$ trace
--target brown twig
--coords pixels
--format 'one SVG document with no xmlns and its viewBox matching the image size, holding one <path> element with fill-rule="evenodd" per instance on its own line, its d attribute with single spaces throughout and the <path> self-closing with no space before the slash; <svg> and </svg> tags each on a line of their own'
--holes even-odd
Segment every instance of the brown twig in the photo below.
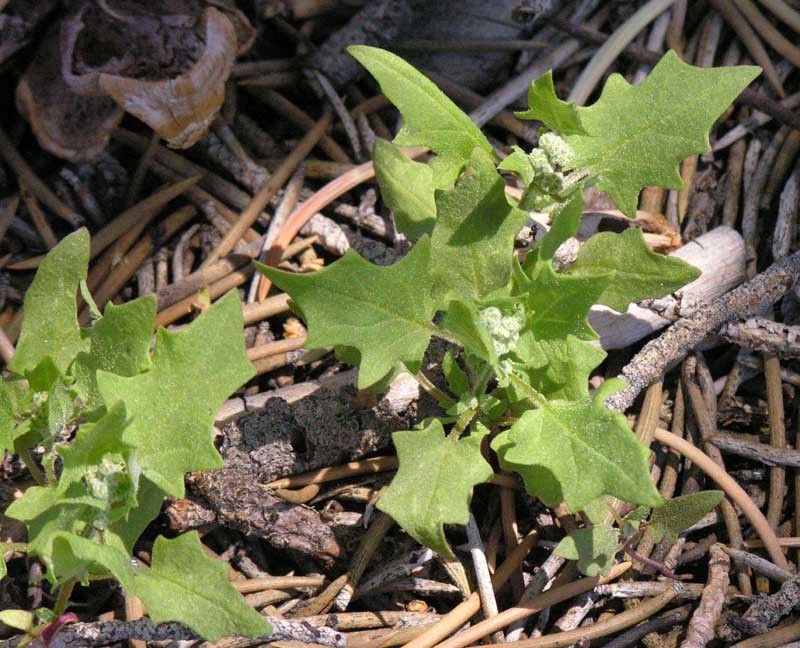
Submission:
<svg viewBox="0 0 800 648">
<path fill-rule="evenodd" d="M 58 240 L 48 221 L 46 216 L 35 197 L 22 180 L 20 180 L 20 193 L 31 217 L 31 219 L 42 241 L 47 249 L 51 250 L 58 244 Z"/>
<path fill-rule="evenodd" d="M 286 182 L 297 167 L 316 145 L 319 139 L 330 125 L 332 118 L 331 113 L 326 111 L 322 118 L 305 135 L 281 165 L 265 183 L 242 212 L 238 220 L 228 232 L 222 240 L 206 258 L 201 267 L 207 267 L 222 257 L 230 253 L 238 241 L 256 220 L 261 212 L 271 199 Z"/>
<path fill-rule="evenodd" d="M 776 71 L 760 39 L 746 19 L 739 11 L 734 3 L 727 0 L 709 0 L 712 7 L 722 15 L 726 21 L 739 37 L 757 64 L 762 67 L 766 76 L 780 97 L 785 96 L 785 91 Z"/>
<path fill-rule="evenodd" d="M 527 640 L 518 641 L 513 644 L 515 648 L 560 648 L 573 645 L 583 641 L 589 641 L 610 635 L 630 627 L 647 619 L 657 613 L 679 595 L 673 588 L 669 588 L 660 594 L 647 601 L 602 621 L 597 622 L 586 627 Z M 506 644 L 488 644 L 486 648 L 500 648 Z"/>
<path fill-rule="evenodd" d="M 777 451 L 773 446 L 752 441 L 729 434 L 717 434 L 709 439 L 712 444 L 723 451 L 757 461 L 768 466 L 777 466 L 785 468 L 800 468 L 800 451 L 785 447 Z"/>
<path fill-rule="evenodd" d="M 670 20 L 666 34 L 666 41 L 668 46 L 679 54 L 683 58 L 685 43 L 684 29 L 688 0 L 676 0 L 670 13 Z"/>
<path fill-rule="evenodd" d="M 519 537 L 516 508 L 516 494 L 514 489 L 506 488 L 500 488 L 501 517 L 502 527 L 506 555 L 508 555 L 519 545 Z M 515 600 L 519 600 L 523 594 L 524 588 L 523 572 L 521 570 L 512 576 L 511 581 L 512 589 Z"/>
<path fill-rule="evenodd" d="M 583 578 L 563 585 L 558 585 L 528 601 L 507 609 L 490 619 L 485 620 L 479 623 L 438 645 L 438 648 L 465 648 L 496 631 L 505 627 L 517 620 L 525 618 L 535 613 L 578 595 L 591 590 L 598 585 L 614 580 L 630 568 L 630 563 L 620 563 L 612 568 L 608 576 L 604 577 Z"/>
<path fill-rule="evenodd" d="M 126 208 L 133 205 L 141 190 L 144 180 L 153 160 L 160 141 L 160 136 L 154 132 L 139 159 L 130 182 L 125 204 Z"/>
<path fill-rule="evenodd" d="M 302 336 L 295 338 L 290 338 L 272 341 L 262 345 L 252 347 L 247 349 L 247 356 L 250 361 L 254 361 L 268 356 L 296 350 L 302 348 L 305 342 L 306 336 Z"/>
<path fill-rule="evenodd" d="M 272 89 L 256 86 L 242 85 L 247 91 L 270 108 L 291 122 L 307 131 L 313 128 L 315 122 L 310 116 L 280 93 Z M 323 134 L 319 141 L 319 146 L 333 161 L 345 164 L 353 164 L 353 160 L 349 156 L 334 139 L 327 134 Z"/>
<path fill-rule="evenodd" d="M 363 574 L 386 534 L 395 522 L 385 513 L 380 512 L 375 516 L 366 533 L 362 538 L 351 560 L 347 574 L 347 582 L 338 594 L 333 602 L 333 608 L 340 612 L 347 609 L 356 587 L 360 581 Z"/>
<path fill-rule="evenodd" d="M 607 406 L 620 411 L 626 411 L 640 391 L 657 379 L 664 369 L 672 366 L 683 358 L 712 331 L 725 322 L 752 316 L 760 312 L 763 307 L 774 303 L 794 285 L 800 275 L 800 252 L 777 262 L 745 284 L 734 289 L 710 303 L 706 308 L 699 308 L 669 328 L 658 338 L 645 345 L 623 370 L 620 377 L 631 386 L 615 394 L 607 402 Z"/>
<path fill-rule="evenodd" d="M 729 581 L 730 559 L 718 543 L 710 548 L 711 558 L 709 564 L 709 570 L 708 581 L 701 598 L 700 604 L 693 614 L 686 631 L 686 635 L 682 644 L 682 648 L 703 648 L 715 637 L 715 627 L 720 617 L 726 597 Z"/>
<path fill-rule="evenodd" d="M 710 440 L 717 432 L 715 418 L 709 410 L 704 397 L 700 389 L 694 381 L 696 362 L 691 362 L 695 358 L 689 357 L 684 364 L 683 386 L 695 413 L 695 419 L 702 438 L 706 455 L 716 464 L 724 474 L 725 466 L 723 458 L 718 448 L 711 444 Z M 743 537 L 738 515 L 734 507 L 728 499 L 724 499 L 720 504 L 720 510 L 724 521 L 730 544 L 735 548 L 741 548 L 743 544 Z M 751 593 L 750 579 L 745 572 L 739 572 L 738 579 L 740 590 L 744 593 Z"/>
<path fill-rule="evenodd" d="M 396 457 L 375 457 L 338 466 L 324 468 L 276 480 L 267 484 L 267 488 L 297 488 L 311 484 L 315 484 L 342 479 L 359 475 L 383 472 L 397 469 L 398 462 Z"/>
<path fill-rule="evenodd" d="M 730 648 L 778 648 L 786 645 L 800 638 L 800 623 L 795 623 L 734 644 Z"/>
<path fill-rule="evenodd" d="M 731 227 L 735 227 L 738 217 L 742 186 L 742 176 L 743 172 L 744 158 L 747 146 L 745 140 L 741 140 L 732 145 L 728 158 L 726 188 L 723 210 L 722 224 Z"/>
<path fill-rule="evenodd" d="M 752 26 L 771 47 L 789 61 L 796 67 L 800 66 L 800 50 L 794 44 L 784 37 L 782 33 L 760 12 L 755 3 L 750 0 L 733 0 L 738 9 Z"/>
<path fill-rule="evenodd" d="M 230 584 L 240 593 L 245 594 L 267 590 L 275 590 L 292 589 L 308 587 L 319 587 L 325 584 L 326 580 L 323 576 L 275 576 L 260 578 L 234 581 Z"/>
<path fill-rule="evenodd" d="M 756 272 L 758 244 L 760 235 L 759 218 L 760 200 L 775 159 L 790 129 L 786 126 L 782 126 L 774 135 L 768 146 L 758 160 L 758 165 L 754 174 L 748 177 L 750 181 L 745 181 L 745 191 L 742 214 L 741 232 L 747 247 L 747 277 L 752 277 Z"/>
<path fill-rule="evenodd" d="M 407 644 L 404 648 L 430 648 L 457 630 L 480 610 L 480 595 L 474 591 L 466 600 L 457 606 L 424 633 Z M 518 568 L 535 544 L 536 540 L 536 533 L 531 533 L 523 539 L 515 550 L 498 568 L 492 578 L 493 587 L 496 593 Z"/>
<path fill-rule="evenodd" d="M 686 441 L 665 430 L 658 428 L 655 433 L 654 437 L 657 442 L 672 448 L 679 452 L 702 470 L 724 490 L 727 496 L 739 506 L 764 543 L 773 562 L 791 572 L 791 568 L 785 557 L 774 532 L 761 512 L 741 486 L 704 453 Z"/>
<path fill-rule="evenodd" d="M 780 375 L 781 366 L 779 358 L 772 354 L 764 354 L 764 365 L 768 406 L 770 441 L 771 446 L 781 452 L 787 445 L 785 428 L 782 383 Z M 782 512 L 784 500 L 784 490 L 786 478 L 785 469 L 773 466 L 770 470 L 769 481 L 769 492 L 767 518 L 773 529 L 777 530 Z"/>
<path fill-rule="evenodd" d="M 151 164 L 151 169 L 159 174 L 159 165 L 183 177 L 201 176 L 200 184 L 221 200 L 236 208 L 241 209 L 249 202 L 250 198 L 247 193 L 233 183 L 204 167 L 161 145 L 156 145 L 154 158 Z M 151 143 L 151 139 L 119 127 L 113 132 L 112 137 L 123 144 L 143 153 L 147 150 Z"/>
<path fill-rule="evenodd" d="M 76 229 L 83 225 L 83 218 L 62 201 L 56 195 L 39 177 L 22 157 L 4 131 L 0 128 L 0 157 L 4 158 L 21 183 L 25 185 L 38 200 L 47 207 L 57 216 Z"/>
<path fill-rule="evenodd" d="M 177 210 L 169 216 L 156 228 L 142 236 L 136 244 L 129 250 L 120 247 L 121 257 L 115 258 L 115 263 L 110 272 L 94 291 L 93 296 L 97 305 L 101 309 L 109 302 L 136 273 L 143 262 L 152 255 L 157 245 L 169 239 L 195 217 L 196 209 L 190 204 Z M 88 310 L 85 310 L 81 318 L 84 324 L 88 322 Z"/>
<path fill-rule="evenodd" d="M 167 203 L 183 193 L 198 181 L 199 177 L 191 177 L 164 187 L 125 211 L 103 228 L 92 235 L 90 242 L 90 259 L 93 259 L 142 219 L 148 218 L 151 214 L 158 211 Z M 14 270 L 30 270 L 38 267 L 45 256 L 40 256 L 10 265 L 8 268 Z"/>
<path fill-rule="evenodd" d="M 186 190 L 185 194 L 187 199 L 197 206 L 206 216 L 208 220 L 224 234 L 237 220 L 238 215 L 214 196 L 195 184 Z M 151 165 L 151 171 L 160 177 L 171 182 L 176 182 L 184 179 L 184 174 L 179 173 L 157 161 L 153 161 Z M 242 237 L 249 243 L 260 240 L 261 236 L 251 228 Z M 220 227 L 219 219 L 225 223 Z"/>
<path fill-rule="evenodd" d="M 305 181 L 305 165 L 301 164 L 290 179 L 279 204 L 275 211 L 264 238 L 259 255 L 259 261 L 264 262 L 269 248 L 286 220 L 295 208 Z M 248 299 L 249 304 L 257 299 L 260 303 L 265 300 L 269 291 L 263 275 L 259 275 L 253 282 Z"/>
</svg>

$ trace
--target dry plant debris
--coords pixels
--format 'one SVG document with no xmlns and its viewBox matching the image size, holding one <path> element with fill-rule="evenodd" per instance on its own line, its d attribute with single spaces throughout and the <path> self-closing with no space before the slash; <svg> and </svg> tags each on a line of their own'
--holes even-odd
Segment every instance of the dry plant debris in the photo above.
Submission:
<svg viewBox="0 0 800 648">
<path fill-rule="evenodd" d="M 800 8 L 794 0 L 634 0 L 623 2 L 560 1 L 278 0 L 84 0 L 70 3 L 0 0 L 0 82 L 6 85 L 0 117 L 0 353 L 5 387 L 0 391 L 0 542 L 0 646 L 17 646 L 27 637 L 46 647 L 214 639 L 220 647 L 287 641 L 333 646 L 462 646 L 509 641 L 532 648 L 603 642 L 608 646 L 777 646 L 800 640 L 796 567 L 800 562 L 798 419 L 800 297 L 798 244 Z M 463 290 L 464 259 L 449 245 L 457 231 L 433 224 L 453 217 L 494 168 L 493 154 L 512 160 L 488 195 L 495 213 L 508 212 L 501 238 L 530 271 L 541 250 L 578 274 L 624 236 L 703 268 L 702 289 L 659 268 L 662 295 L 596 289 L 591 321 L 608 350 L 561 385 L 543 367 L 538 386 L 591 393 L 643 449 L 638 467 L 652 495 L 637 509 L 608 495 L 628 495 L 607 485 L 598 499 L 587 467 L 574 487 L 555 494 L 546 475 L 507 472 L 489 448 L 508 443 L 508 427 L 521 412 L 508 408 L 457 452 L 442 452 L 439 440 L 454 427 L 465 429 L 476 411 L 453 395 L 454 382 L 476 380 L 452 343 L 470 334 L 444 313 L 446 339 L 422 346 L 396 336 L 414 373 L 393 374 L 386 343 L 357 374 L 352 346 L 386 338 L 388 328 L 356 342 L 348 318 L 363 318 L 376 291 L 390 309 L 410 280 L 396 269 L 420 264 L 420 238 L 431 233 L 438 256 L 432 275 L 445 295 Z M 672 154 L 683 188 L 661 188 L 638 167 L 623 177 L 606 167 L 598 189 L 584 192 L 584 206 L 553 213 L 528 190 L 548 190 L 524 165 L 532 145 L 542 148 L 544 124 L 575 147 L 586 127 L 611 137 L 614 125 L 591 112 L 609 71 L 639 86 L 669 48 L 677 60 L 708 69 L 757 63 L 764 72 L 735 99 L 712 99 L 714 87 L 676 87 L 677 102 L 712 119 L 709 154 L 664 139 L 652 152 Z M 398 91 L 377 74 L 382 90 L 344 49 L 348 45 L 376 45 L 408 59 L 471 116 L 433 146 Z M 320 279 L 319 270 L 359 255 L 374 267 L 334 302 L 346 340 L 318 336 L 313 309 L 295 289 Z M 392 524 L 400 492 L 438 494 L 437 483 L 404 471 L 404 459 L 416 452 L 432 474 L 470 465 L 470 501 L 454 476 L 444 490 L 457 496 L 463 520 L 440 515 L 433 533 L 424 509 Z M 489 246 L 469 261 L 482 272 L 470 289 L 481 300 L 508 281 Z M 562 419 L 528 414 L 525 430 L 552 441 Z M 438 306 L 418 289 L 407 304 L 436 327 Z M 129 441 L 142 448 L 138 486 L 120 468 L 130 455 Z M 516 119 L 533 81 L 531 120 Z M 672 98 L 665 95 L 648 107 L 657 122 Z M 452 189 L 465 164 L 474 186 Z M 289 274 L 259 275 L 253 259 Z M 121 402 L 94 418 L 92 408 L 111 399 Z M 587 353 L 573 343 L 558 362 Z M 117 580 L 95 580 L 98 562 Z M 577 144 L 585 166 L 597 152 Z M 611 395 L 615 375 L 631 386 Z M 43 492 L 62 499 L 49 513 Z M 124 340 L 125 353 L 111 352 L 113 339 Z M 642 149 L 638 144 L 621 161 L 630 164 Z M 544 313 L 551 304 L 541 298 L 532 310 Z M 575 295 L 557 313 L 571 313 Z"/>
</svg>

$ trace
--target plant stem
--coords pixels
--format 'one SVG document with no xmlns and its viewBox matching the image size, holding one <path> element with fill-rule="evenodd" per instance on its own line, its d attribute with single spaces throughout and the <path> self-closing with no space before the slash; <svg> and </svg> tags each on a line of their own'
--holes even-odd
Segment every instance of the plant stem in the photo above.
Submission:
<svg viewBox="0 0 800 648">
<path fill-rule="evenodd" d="M 29 448 L 18 448 L 17 453 L 29 471 L 34 480 L 38 486 L 45 486 L 46 482 L 45 475 L 36 463 L 31 454 Z"/>
<path fill-rule="evenodd" d="M 69 599 L 76 583 L 76 578 L 70 578 L 60 586 L 53 610 L 56 617 L 61 616 L 65 611 L 69 603 Z"/>
<path fill-rule="evenodd" d="M 564 184 L 561 191 L 558 195 L 562 202 L 568 200 L 569 196 L 578 185 L 590 175 L 589 171 L 585 169 L 579 169 L 565 176 L 564 180 Z"/>
<path fill-rule="evenodd" d="M 448 438 L 454 441 L 458 439 L 473 419 L 477 411 L 477 407 L 475 406 L 467 409 L 460 415 L 456 423 L 448 435 Z"/>
<path fill-rule="evenodd" d="M 0 554 L 10 551 L 27 552 L 27 543 L 20 543 L 10 542 L 8 543 L 0 543 Z"/>
<path fill-rule="evenodd" d="M 536 407 L 543 408 L 547 402 L 544 396 L 517 376 L 510 372 L 509 379 L 518 389 L 524 393 L 526 398 Z"/>
<path fill-rule="evenodd" d="M 483 368 L 478 376 L 473 390 L 473 394 L 478 397 L 484 394 L 489 380 L 491 377 L 493 371 L 493 367 L 487 364 Z"/>
<path fill-rule="evenodd" d="M 415 376 L 416 380 L 420 385 L 430 396 L 434 398 L 443 409 L 448 409 L 456 404 L 456 400 L 452 398 L 446 393 L 437 387 L 421 369 Z"/>
</svg>

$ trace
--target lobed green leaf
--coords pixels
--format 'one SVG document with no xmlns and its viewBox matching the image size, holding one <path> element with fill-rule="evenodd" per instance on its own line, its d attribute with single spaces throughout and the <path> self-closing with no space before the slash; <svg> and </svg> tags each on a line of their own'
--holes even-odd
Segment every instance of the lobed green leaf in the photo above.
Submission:
<svg viewBox="0 0 800 648">
<path fill-rule="evenodd" d="M 570 560 L 576 560 L 579 571 L 583 574 L 592 577 L 600 575 L 608 575 L 614 563 L 614 558 L 619 546 L 619 530 L 605 526 L 596 526 L 591 528 L 576 529 L 568 534 L 554 549 L 554 554 Z"/>
<path fill-rule="evenodd" d="M 97 385 L 97 372 L 100 370 L 122 376 L 130 377 L 147 370 L 151 367 L 150 348 L 156 312 L 156 299 L 152 296 L 144 296 L 119 306 L 109 302 L 102 318 L 96 319 L 86 333 L 90 342 L 90 350 L 79 353 L 71 369 L 71 374 L 76 378 L 76 392 L 90 409 L 103 405 Z"/>
<path fill-rule="evenodd" d="M 540 497 L 547 505 L 554 506 L 563 501 L 574 511 L 580 510 L 591 501 L 603 495 L 612 495 L 629 502 L 658 506 L 662 501 L 651 481 L 648 461 L 649 449 L 639 442 L 628 426 L 625 416 L 604 407 L 608 389 L 618 389 L 617 381 L 608 381 L 593 397 L 575 401 L 550 401 L 542 408 L 525 412 L 511 427 L 493 440 L 492 447 L 498 454 L 503 468 L 520 473 L 530 494 Z"/>
<path fill-rule="evenodd" d="M 577 134 L 586 134 L 577 107 L 574 103 L 561 101 L 556 95 L 552 75 L 552 71 L 548 71 L 541 77 L 530 85 L 528 96 L 529 110 L 514 113 L 519 119 L 540 121 L 550 129 L 562 135 Z"/>
<path fill-rule="evenodd" d="M 170 621 L 180 622 L 188 626 L 208 641 L 216 641 L 225 636 L 238 635 L 261 637 L 271 634 L 271 625 L 256 612 L 232 586 L 227 576 L 229 568 L 224 562 L 210 558 L 203 549 L 197 532 L 188 532 L 170 541 L 161 536 L 155 540 L 150 570 L 132 563 L 128 555 L 116 547 L 96 543 L 69 533 L 61 533 L 55 540 L 54 549 L 58 562 L 63 565 L 92 563 L 101 565 L 113 574 L 129 595 L 140 598 L 148 610 L 148 614 L 155 623 Z M 66 572 L 61 574 L 62 578 L 74 575 Z"/>
<path fill-rule="evenodd" d="M 392 435 L 399 459 L 399 469 L 388 490 L 378 501 L 378 508 L 392 517 L 408 533 L 422 544 L 449 558 L 453 555 L 444 534 L 443 524 L 466 524 L 469 517 L 469 503 L 474 486 L 488 480 L 493 474 L 493 470 L 480 453 L 481 441 L 489 432 L 484 426 L 476 426 L 468 437 L 460 439 L 445 436 L 441 421 L 433 418 L 423 429 L 397 432 Z M 420 481 L 424 475 L 424 486 Z"/>
<path fill-rule="evenodd" d="M 440 188 L 451 186 L 477 146 L 491 156 L 492 147 L 479 128 L 433 83 L 412 66 L 396 55 L 378 48 L 360 45 L 354 45 L 347 48 L 349 53 L 363 65 L 378 82 L 384 95 L 400 110 L 405 124 L 393 142 L 402 146 L 425 146 L 436 152 L 438 156 L 431 165 L 435 187 Z"/>
<path fill-rule="evenodd" d="M 24 302 L 25 315 L 21 332 L 14 356 L 8 366 L 9 370 L 21 375 L 28 375 L 47 360 L 60 373 L 64 375 L 78 353 L 88 348 L 88 342 L 82 337 L 77 318 L 77 295 L 79 283 L 86 277 L 89 257 L 89 233 L 83 228 L 64 238 L 43 260 L 31 285 L 26 292 Z M 47 391 L 58 374 L 48 371 L 45 378 L 34 382 L 38 391 Z"/>
<path fill-rule="evenodd" d="M 701 68 L 686 64 L 671 50 L 663 57 L 644 81 L 637 85 L 630 85 L 619 73 L 610 76 L 597 102 L 590 106 L 577 109 L 585 133 L 564 133 L 565 139 L 573 148 L 575 158 L 569 168 L 588 170 L 600 191 L 607 192 L 620 210 L 630 217 L 635 216 L 637 196 L 642 187 L 653 186 L 679 189 L 683 186 L 677 166 L 685 157 L 709 151 L 708 132 L 714 122 L 736 97 L 760 72 L 760 68 L 752 66 Z"/>
<path fill-rule="evenodd" d="M 710 490 L 685 495 L 664 501 L 664 505 L 653 509 L 649 523 L 654 542 L 658 543 L 665 538 L 672 543 L 676 542 L 680 533 L 687 529 L 700 520 L 708 513 L 718 506 L 724 497 L 723 491 Z"/>
<path fill-rule="evenodd" d="M 130 377 L 121 376 L 101 370 L 97 372 L 98 389 L 106 405 L 120 401 L 124 402 L 130 421 L 122 440 L 136 448 L 137 460 L 143 474 L 171 496 L 182 497 L 184 493 L 184 474 L 189 471 L 208 470 L 222 467 L 222 460 L 213 443 L 213 423 L 216 413 L 227 397 L 255 373 L 246 355 L 241 332 L 243 326 L 241 305 L 236 293 L 229 293 L 181 331 L 174 334 L 162 329 L 158 331 L 152 369 Z"/>
<path fill-rule="evenodd" d="M 398 363 L 404 363 L 412 373 L 416 373 L 435 327 L 430 322 L 437 308 L 432 296 L 430 269 L 431 241 L 424 235 L 406 256 L 397 263 L 388 267 L 373 265 L 351 250 L 329 267 L 313 274 L 297 274 L 284 272 L 267 266 L 257 265 L 258 269 L 280 288 L 288 293 L 308 324 L 307 347 L 343 346 L 356 351 L 359 356 L 359 388 L 366 388 L 378 382 L 394 370 Z M 350 351 L 346 360 L 355 359 Z"/>
<path fill-rule="evenodd" d="M 590 374 L 606 358 L 606 352 L 569 334 L 565 339 L 560 338 L 537 340 L 530 334 L 522 337 L 515 352 L 515 372 L 525 378 L 526 382 L 549 400 L 580 400 L 589 396 L 588 386 Z"/>
<path fill-rule="evenodd" d="M 489 155 L 480 149 L 474 149 L 466 167 L 453 189 L 436 192 L 437 219 L 431 239 L 431 272 L 434 277 L 434 286 L 443 306 L 451 299 L 483 299 L 510 282 L 512 268 L 511 263 L 515 237 L 526 221 L 526 213 L 510 205 L 505 196 L 504 183 Z"/>
<path fill-rule="evenodd" d="M 591 276 L 574 276 L 555 272 L 550 261 L 543 261 L 536 250 L 529 254 L 523 267 L 515 261 L 515 294 L 521 298 L 529 314 L 529 326 L 537 339 L 565 339 L 569 334 L 584 340 L 596 339 L 597 335 L 588 322 L 589 309 L 596 303 L 611 279 L 610 273 L 598 274 Z"/>
<path fill-rule="evenodd" d="M 435 190 L 433 182 L 433 174 L 431 168 L 426 164 L 409 159 L 399 147 L 378 137 L 375 142 L 373 157 L 376 178 L 380 188 L 382 199 L 393 212 L 397 229 L 412 241 L 416 241 L 424 234 L 431 234 L 436 218 Z"/>
<path fill-rule="evenodd" d="M 700 276 L 700 271 L 680 259 L 655 253 L 648 247 L 640 229 L 633 227 L 621 233 L 605 232 L 594 235 L 583 245 L 574 264 L 567 271 L 572 276 L 590 278 L 607 273 L 610 277 L 609 283 L 598 298 L 598 302 L 620 312 L 625 312 L 631 303 L 642 299 L 663 297 L 686 285 Z"/>
</svg>

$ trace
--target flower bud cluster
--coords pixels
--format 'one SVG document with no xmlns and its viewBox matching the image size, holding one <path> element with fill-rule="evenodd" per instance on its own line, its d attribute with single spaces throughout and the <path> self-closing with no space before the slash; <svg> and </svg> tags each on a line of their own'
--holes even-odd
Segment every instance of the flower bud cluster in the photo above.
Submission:
<svg viewBox="0 0 800 648">
<path fill-rule="evenodd" d="M 514 349 L 519 339 L 520 333 L 525 323 L 525 316 L 524 309 L 518 305 L 511 313 L 503 313 L 499 308 L 492 306 L 479 311 L 479 320 L 489 333 L 492 339 L 495 354 L 499 357 L 508 353 Z"/>
</svg>

